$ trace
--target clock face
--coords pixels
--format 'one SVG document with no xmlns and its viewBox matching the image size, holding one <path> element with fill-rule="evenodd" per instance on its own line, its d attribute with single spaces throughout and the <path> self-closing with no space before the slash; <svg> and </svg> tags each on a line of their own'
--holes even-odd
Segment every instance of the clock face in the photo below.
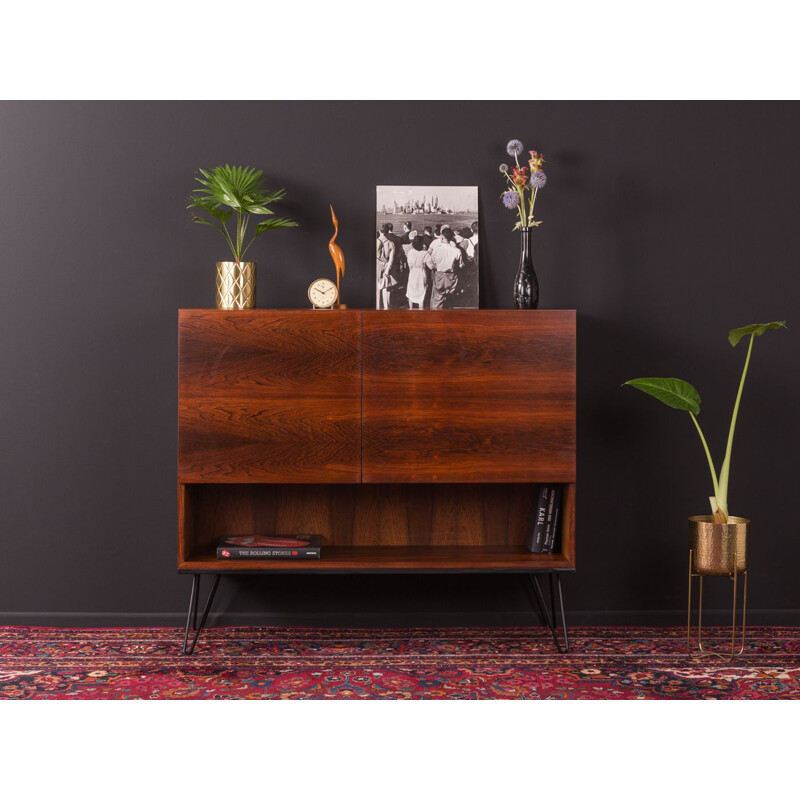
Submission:
<svg viewBox="0 0 800 800">
<path fill-rule="evenodd" d="M 330 308 L 337 302 L 337 291 L 336 286 L 331 280 L 322 278 L 313 281 L 308 290 L 308 297 L 314 307 L 319 308 Z"/>
</svg>

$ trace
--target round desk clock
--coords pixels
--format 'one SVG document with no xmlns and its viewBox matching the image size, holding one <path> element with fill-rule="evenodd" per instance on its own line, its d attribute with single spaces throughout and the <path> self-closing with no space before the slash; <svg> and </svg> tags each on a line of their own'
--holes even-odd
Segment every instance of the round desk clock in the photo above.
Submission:
<svg viewBox="0 0 800 800">
<path fill-rule="evenodd" d="M 308 292 L 308 297 L 313 307 L 317 309 L 330 309 L 336 304 L 338 297 L 338 292 L 335 284 L 330 279 L 322 278 L 313 281 L 309 287 Z"/>
</svg>

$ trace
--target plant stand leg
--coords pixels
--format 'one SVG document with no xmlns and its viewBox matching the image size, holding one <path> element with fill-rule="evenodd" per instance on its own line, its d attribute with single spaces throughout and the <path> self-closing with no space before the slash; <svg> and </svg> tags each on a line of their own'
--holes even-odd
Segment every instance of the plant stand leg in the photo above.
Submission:
<svg viewBox="0 0 800 800">
<path fill-rule="evenodd" d="M 554 582 L 554 573 L 548 573 L 550 588 L 550 611 L 548 611 L 538 580 L 538 576 L 534 574 L 528 574 L 534 590 L 534 595 L 543 619 L 551 633 L 559 653 L 566 653 L 569 649 L 569 643 L 563 601 L 563 596 L 560 579 L 560 575 L 556 573 Z M 557 589 L 564 640 L 563 648 L 560 642 L 556 628 L 557 620 L 555 603 L 556 587 Z"/>
<path fill-rule="evenodd" d="M 693 552 L 690 548 L 689 553 L 688 586 L 687 611 L 687 638 L 686 645 L 687 653 L 691 653 L 691 619 L 692 597 L 692 562 Z"/>
<path fill-rule="evenodd" d="M 743 593 L 742 618 L 742 623 L 741 646 L 736 655 L 743 655 L 745 645 L 746 623 L 747 593 L 748 575 L 746 570 L 743 573 L 744 580 Z M 734 601 L 733 616 L 735 622 L 736 607 Z"/>
<path fill-rule="evenodd" d="M 731 578 L 733 582 L 733 600 L 732 615 L 731 638 L 731 655 L 729 661 L 733 661 L 734 658 L 743 654 L 745 643 L 746 621 L 747 589 L 747 570 L 742 573 L 744 579 L 743 594 L 742 616 L 741 645 L 738 651 L 736 651 L 736 625 L 737 603 L 737 575 L 736 571 Z"/>
<path fill-rule="evenodd" d="M 197 625 L 196 619 L 201 575 L 196 572 L 193 577 L 192 589 L 191 589 L 189 609 L 187 616 L 182 652 L 183 655 L 192 655 L 194 651 L 199 636 L 205 624 L 217 590 L 220 578 L 219 574 L 215 575 L 214 582 L 206 602 L 204 608 L 199 627 Z M 190 647 L 188 643 L 190 626 L 194 629 L 195 633 Z"/>
<path fill-rule="evenodd" d="M 729 663 L 744 653 L 746 629 L 747 586 L 748 577 L 746 569 L 741 573 L 744 579 L 741 627 L 741 643 L 737 652 L 736 643 L 737 636 L 736 625 L 738 590 L 738 574 L 735 570 L 732 575 L 728 576 L 733 583 L 732 619 L 731 628 L 731 651 L 729 655 L 707 649 L 702 639 L 703 585 L 704 575 L 693 572 L 693 550 L 689 551 L 689 579 L 687 613 L 687 652 L 691 652 L 691 622 L 692 578 L 699 578 L 698 607 L 698 632 L 697 647 L 700 653 L 698 657 L 715 656 Z"/>
</svg>

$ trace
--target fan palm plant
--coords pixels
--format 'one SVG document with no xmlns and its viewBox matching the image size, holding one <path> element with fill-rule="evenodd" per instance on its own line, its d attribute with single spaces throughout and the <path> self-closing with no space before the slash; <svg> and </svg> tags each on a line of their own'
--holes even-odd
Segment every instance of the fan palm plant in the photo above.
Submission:
<svg viewBox="0 0 800 800">
<path fill-rule="evenodd" d="M 298 226 L 296 222 L 288 218 L 275 216 L 269 205 L 284 198 L 286 190 L 280 189 L 270 192 L 263 187 L 262 172 L 250 167 L 241 167 L 225 165 L 208 170 L 200 169 L 196 180 L 202 187 L 189 197 L 188 209 L 198 209 L 206 213 L 211 219 L 195 214 L 191 217 L 195 223 L 215 228 L 222 234 L 229 246 L 236 262 L 241 262 L 255 239 L 267 231 Z M 250 240 L 246 242 L 249 221 L 251 215 L 268 217 L 257 224 Z M 233 218 L 233 225 L 228 225 Z"/>
</svg>

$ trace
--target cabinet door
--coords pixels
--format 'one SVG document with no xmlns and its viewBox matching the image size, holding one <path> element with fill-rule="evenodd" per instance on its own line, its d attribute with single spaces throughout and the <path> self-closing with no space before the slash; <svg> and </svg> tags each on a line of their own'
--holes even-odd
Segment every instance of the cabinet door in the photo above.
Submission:
<svg viewBox="0 0 800 800">
<path fill-rule="evenodd" d="M 284 482 L 289 483 L 360 482 L 361 363 L 360 358 L 361 313 L 340 311 L 243 311 L 189 310 L 179 312 L 179 480 L 185 482 Z"/>
<path fill-rule="evenodd" d="M 362 473 L 364 482 L 573 482 L 575 478 L 575 311 L 493 311 L 391 311 L 363 312 L 363 388 Z"/>
</svg>

